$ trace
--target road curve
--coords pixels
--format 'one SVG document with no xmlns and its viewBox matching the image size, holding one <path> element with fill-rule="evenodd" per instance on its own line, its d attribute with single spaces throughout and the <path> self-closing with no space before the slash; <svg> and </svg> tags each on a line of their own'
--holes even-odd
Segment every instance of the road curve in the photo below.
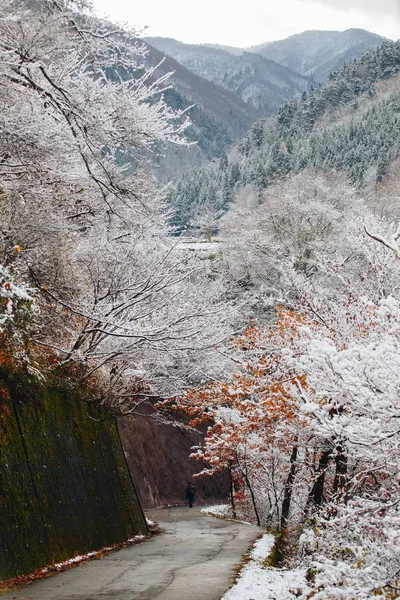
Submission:
<svg viewBox="0 0 400 600">
<path fill-rule="evenodd" d="M 153 536 L 149 541 L 121 550 L 101 559 L 90 562 L 28 586 L 22 590 L 8 593 L 3 597 L 10 600 L 218 600 L 232 583 L 234 567 L 240 562 L 242 554 L 247 550 L 260 531 L 258 527 L 205 516 L 196 508 L 178 507 L 147 512 L 149 518 L 158 522 L 164 531 L 162 535 Z"/>
</svg>

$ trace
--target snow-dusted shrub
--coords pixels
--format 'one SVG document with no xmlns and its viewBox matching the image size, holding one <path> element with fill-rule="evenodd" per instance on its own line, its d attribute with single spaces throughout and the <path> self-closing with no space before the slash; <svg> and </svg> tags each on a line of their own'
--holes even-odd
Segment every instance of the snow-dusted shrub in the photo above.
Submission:
<svg viewBox="0 0 400 600">
<path fill-rule="evenodd" d="M 7 354 L 21 357 L 24 352 L 24 348 L 29 332 L 29 326 L 33 313 L 37 313 L 37 307 L 34 300 L 31 289 L 21 281 L 16 272 L 0 264 L 0 338 L 2 349 L 1 354 Z"/>
</svg>

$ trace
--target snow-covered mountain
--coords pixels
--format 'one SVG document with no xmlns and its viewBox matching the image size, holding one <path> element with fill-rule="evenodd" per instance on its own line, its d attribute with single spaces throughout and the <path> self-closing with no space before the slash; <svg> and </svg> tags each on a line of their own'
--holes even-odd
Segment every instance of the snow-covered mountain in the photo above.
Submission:
<svg viewBox="0 0 400 600">
<path fill-rule="evenodd" d="M 146 38 L 142 39 L 148 46 L 148 67 L 158 63 L 166 57 L 157 73 L 174 72 L 170 82 L 173 88 L 165 93 L 165 99 L 173 108 L 184 108 L 192 104 L 196 105 L 189 112 L 193 125 L 188 131 L 189 140 L 199 142 L 188 151 L 177 148 L 169 151 L 159 158 L 158 178 L 166 180 L 174 173 L 186 171 L 203 162 L 220 156 L 226 147 L 244 135 L 253 122 L 261 115 L 272 115 L 287 101 L 299 97 L 315 83 L 327 79 L 330 72 L 338 68 L 351 58 L 357 58 L 366 50 L 380 45 L 383 38 L 363 30 L 351 29 L 343 32 L 331 31 L 307 31 L 280 41 L 268 43 L 246 49 L 207 44 L 199 45 L 186 44 L 170 38 Z"/>
<path fill-rule="evenodd" d="M 148 52 L 147 59 L 149 66 L 163 62 L 157 70 L 158 76 L 168 72 L 173 72 L 170 81 L 174 90 L 200 108 L 217 121 L 223 123 L 233 139 L 239 138 L 260 115 L 260 111 L 248 105 L 236 94 L 189 69 L 169 55 L 164 58 L 165 53 L 157 49 L 155 45 L 146 42 Z"/>
<path fill-rule="evenodd" d="M 242 51 L 242 55 L 233 55 L 230 50 L 202 45 L 188 45 L 169 38 L 144 38 L 147 42 L 163 53 L 173 58 L 188 69 L 198 75 L 215 83 L 236 94 L 250 105 L 266 114 L 273 114 L 284 101 L 300 96 L 303 91 L 309 88 L 312 82 L 310 79 L 258 54 Z"/>
<path fill-rule="evenodd" d="M 331 72 L 339 68 L 350 59 L 357 58 L 366 51 L 378 46 L 384 41 L 383 37 L 361 29 L 349 29 L 343 32 L 337 31 L 325 31 L 313 30 L 294 35 L 282 40 L 267 43 L 251 47 L 248 51 L 256 53 L 313 79 L 318 82 L 322 82 L 326 80 Z"/>
<path fill-rule="evenodd" d="M 173 73 L 168 82 L 171 87 L 163 95 L 168 105 L 175 109 L 184 109 L 192 105 L 188 113 L 193 124 L 186 132 L 186 137 L 197 144 L 188 148 L 177 146 L 169 146 L 168 151 L 152 158 L 158 164 L 157 175 L 159 180 L 166 181 L 171 177 L 197 166 L 220 155 L 231 143 L 243 137 L 255 120 L 260 117 L 261 112 L 244 101 L 236 94 L 212 82 L 197 75 L 167 55 L 156 71 L 156 75 L 160 76 L 166 73 Z M 149 67 L 159 64 L 164 58 L 164 53 L 146 43 L 148 52 L 146 62 Z"/>
</svg>

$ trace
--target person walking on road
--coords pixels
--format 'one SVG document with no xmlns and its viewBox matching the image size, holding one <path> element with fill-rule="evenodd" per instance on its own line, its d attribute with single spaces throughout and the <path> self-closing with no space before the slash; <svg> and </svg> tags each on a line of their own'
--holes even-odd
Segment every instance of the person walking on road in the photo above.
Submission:
<svg viewBox="0 0 400 600">
<path fill-rule="evenodd" d="M 189 503 L 189 507 L 193 507 L 193 504 L 195 500 L 196 494 L 194 485 L 190 482 L 188 482 L 188 485 L 186 489 L 185 495 L 186 499 Z"/>
</svg>

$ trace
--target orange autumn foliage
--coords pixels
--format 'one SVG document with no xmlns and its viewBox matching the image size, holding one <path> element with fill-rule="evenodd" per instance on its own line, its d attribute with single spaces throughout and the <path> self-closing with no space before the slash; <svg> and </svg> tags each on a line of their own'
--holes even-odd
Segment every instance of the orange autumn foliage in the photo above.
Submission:
<svg viewBox="0 0 400 600">
<path fill-rule="evenodd" d="M 258 441 L 266 447 L 272 440 L 279 425 L 283 423 L 287 424 L 296 419 L 298 414 L 297 403 L 288 390 L 287 382 L 295 378 L 298 384 L 307 389 L 306 377 L 298 375 L 282 368 L 282 349 L 291 345 L 299 338 L 299 327 L 306 324 L 312 326 L 303 315 L 279 307 L 277 311 L 278 318 L 275 327 L 270 330 L 253 325 L 243 334 L 231 341 L 229 350 L 241 364 L 241 369 L 224 381 L 210 383 L 202 388 L 188 390 L 185 395 L 163 405 L 178 411 L 183 411 L 191 417 L 190 425 L 194 427 L 205 422 L 211 423 L 207 433 L 205 448 L 192 455 L 211 465 L 212 469 L 223 468 L 237 459 L 235 453 L 239 445 L 248 445 L 252 433 L 256 433 Z M 219 416 L 225 407 L 238 416 L 236 422 L 222 422 Z M 287 438 L 274 442 L 289 447 L 292 441 Z"/>
</svg>

